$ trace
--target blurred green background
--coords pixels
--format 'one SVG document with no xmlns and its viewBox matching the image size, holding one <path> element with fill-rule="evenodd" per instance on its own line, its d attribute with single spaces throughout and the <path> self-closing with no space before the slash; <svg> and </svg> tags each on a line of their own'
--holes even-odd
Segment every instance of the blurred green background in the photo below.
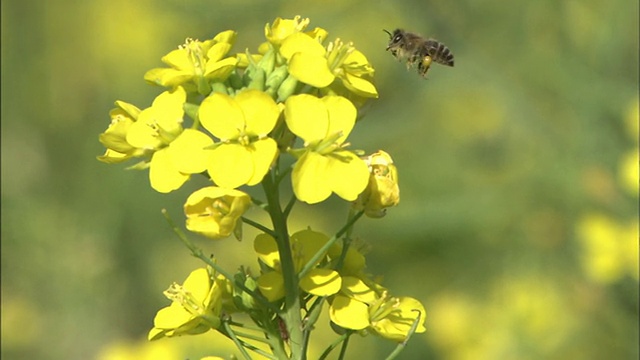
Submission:
<svg viewBox="0 0 640 360">
<path fill-rule="evenodd" d="M 180 282 L 199 265 L 173 235 L 159 212 L 164 206 L 181 222 L 181 204 L 196 185 L 165 196 L 150 189 L 146 172 L 125 171 L 123 166 L 102 164 L 94 158 L 105 151 L 96 139 L 109 123 L 108 112 L 119 99 L 144 107 L 162 90 L 143 83 L 144 71 L 161 65 L 159 58 L 190 37 L 205 40 L 228 28 L 240 32 L 234 51 L 254 50 L 263 39 L 263 25 L 278 16 L 290 18 L 298 14 L 329 31 L 330 37 L 353 41 L 375 67 L 379 97 L 349 138 L 353 146 L 369 153 L 381 148 L 392 154 L 399 169 L 402 200 L 384 219 L 359 221 L 354 233 L 369 244 L 368 271 L 385 277 L 384 283 L 395 295 L 415 297 L 426 305 L 427 333 L 414 336 L 400 359 L 638 359 L 638 1 L 629 1 L 445 1 L 236 1 L 6 0 L 2 5 L 2 225 L 1 229 L 2 359 L 197 359 L 206 354 L 229 355 L 234 348 L 213 334 L 148 343 L 145 339 L 156 311 L 169 303 L 161 293 L 173 281 Z M 426 82 L 384 51 L 389 37 L 381 31 L 398 27 L 433 36 L 448 45 L 456 56 L 455 68 L 434 65 Z M 296 206 L 294 230 L 310 226 L 331 234 L 347 212 L 344 203 L 334 199 L 324 206 Z M 229 270 L 244 263 L 255 268 L 250 242 L 196 240 L 207 252 L 213 252 Z M 371 336 L 352 340 L 348 358 L 383 359 L 395 345 Z M 315 353 L 333 337 L 325 328 L 316 336 Z"/>
</svg>

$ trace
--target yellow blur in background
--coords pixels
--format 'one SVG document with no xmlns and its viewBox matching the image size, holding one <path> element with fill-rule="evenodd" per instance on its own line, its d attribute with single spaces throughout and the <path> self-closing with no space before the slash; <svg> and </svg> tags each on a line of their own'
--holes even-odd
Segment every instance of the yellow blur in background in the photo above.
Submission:
<svg viewBox="0 0 640 360">
<path fill-rule="evenodd" d="M 383 219 L 359 221 L 354 233 L 372 248 L 367 256 L 368 272 L 383 276 L 392 293 L 419 299 L 427 308 L 426 333 L 414 335 L 399 359 L 638 359 L 638 3 L 618 0 L 612 2 L 552 1 L 505 3 L 500 1 L 425 2 L 421 1 L 121 1 L 2 1 L 2 111 L 1 154 L 2 166 L 1 289 L 2 359 L 197 359 L 209 355 L 225 358 L 237 353 L 230 342 L 212 332 L 202 336 L 146 342 L 155 312 L 168 304 L 161 291 L 200 265 L 179 242 L 161 217 L 160 209 L 166 207 L 175 219 L 182 219 L 182 203 L 193 187 L 164 195 L 150 189 L 146 172 L 125 171 L 123 166 L 101 164 L 94 158 L 104 152 L 97 135 L 106 129 L 115 99 L 147 107 L 161 89 L 145 84 L 141 76 L 188 37 L 204 40 L 228 28 L 239 32 L 234 52 L 255 51 L 263 39 L 263 26 L 277 17 L 302 16 L 345 41 L 353 41 L 374 66 L 379 96 L 349 137 L 353 148 L 370 153 L 382 148 L 391 154 L 398 169 L 402 202 Z M 454 68 L 432 65 L 427 81 L 385 52 L 389 32 L 398 27 L 436 37 L 454 52 Z M 346 215 L 346 205 L 335 199 L 325 206 L 295 206 L 293 232 L 309 226 L 331 234 Z M 249 235 L 244 242 L 194 239 L 231 271 L 242 264 L 257 268 Z M 396 345 L 368 337 L 352 339 L 346 358 L 383 359 Z M 312 359 L 334 338 L 324 319 L 313 334 Z"/>
</svg>

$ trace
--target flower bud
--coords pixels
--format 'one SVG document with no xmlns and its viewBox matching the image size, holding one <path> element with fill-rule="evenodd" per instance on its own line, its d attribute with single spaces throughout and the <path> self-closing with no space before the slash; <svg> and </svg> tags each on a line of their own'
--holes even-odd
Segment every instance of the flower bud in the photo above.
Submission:
<svg viewBox="0 0 640 360">
<path fill-rule="evenodd" d="M 389 154 L 381 150 L 364 159 L 369 169 L 370 173 L 369 182 L 366 189 L 359 195 L 353 206 L 358 210 L 364 210 L 366 215 L 373 218 L 378 218 L 383 217 L 386 213 L 386 208 L 399 204 L 399 192 L 397 170 Z"/>
</svg>

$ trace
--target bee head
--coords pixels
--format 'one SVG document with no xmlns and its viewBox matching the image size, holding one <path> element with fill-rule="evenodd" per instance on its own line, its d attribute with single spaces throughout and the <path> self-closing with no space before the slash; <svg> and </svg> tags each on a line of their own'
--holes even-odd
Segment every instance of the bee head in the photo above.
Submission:
<svg viewBox="0 0 640 360">
<path fill-rule="evenodd" d="M 401 29 L 396 29 L 391 33 L 383 28 L 384 33 L 385 31 L 389 36 L 389 43 L 386 49 L 387 51 L 393 48 L 394 48 L 398 47 L 400 42 L 401 42 L 404 37 L 404 31 Z"/>
</svg>

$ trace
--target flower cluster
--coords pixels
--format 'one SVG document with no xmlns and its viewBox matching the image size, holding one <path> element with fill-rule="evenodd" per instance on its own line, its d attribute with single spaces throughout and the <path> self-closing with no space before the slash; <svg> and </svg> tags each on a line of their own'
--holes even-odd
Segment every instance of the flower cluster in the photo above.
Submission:
<svg viewBox="0 0 640 360">
<path fill-rule="evenodd" d="M 364 256 L 349 245 L 348 233 L 361 214 L 376 218 L 384 216 L 386 209 L 399 203 L 397 171 L 390 156 L 383 150 L 362 158 L 363 151 L 351 149 L 347 140 L 356 123 L 359 109 L 366 101 L 379 97 L 373 81 L 374 69 L 365 56 L 350 43 L 337 38 L 328 42 L 328 32 L 320 27 L 308 31 L 309 20 L 296 17 L 292 19 L 278 19 L 264 28 L 265 41 L 254 52 L 232 53 L 238 34 L 232 30 L 223 31 L 207 41 L 190 39 L 161 59 L 168 66 L 150 70 L 143 77 L 148 83 L 166 88 L 146 109 L 119 100 L 110 114 L 112 122 L 99 139 L 107 151 L 97 159 L 106 163 L 119 163 L 136 158 L 141 160 L 129 169 L 148 169 L 151 188 L 163 194 L 182 188 L 192 175 L 207 177 L 210 184 L 193 192 L 184 203 L 187 230 L 212 239 L 226 238 L 232 234 L 241 239 L 241 224 L 248 223 L 261 231 L 254 243 L 261 270 L 259 277 L 244 269 L 234 277 L 220 271 L 214 261 L 188 245 L 192 252 L 211 266 L 191 273 L 183 285 L 174 284 L 164 293 L 173 303 L 158 312 L 149 339 L 201 333 L 213 328 L 233 338 L 225 320 L 231 312 L 245 309 L 273 340 L 278 321 L 284 321 L 289 334 L 302 331 L 300 314 L 311 300 L 330 303 L 331 320 L 337 328 L 361 331 L 366 329 L 385 338 L 402 341 L 412 333 L 424 331 L 424 308 L 416 299 L 391 297 L 386 289 L 366 276 Z M 309 229 L 289 234 L 285 223 L 295 200 L 311 204 L 322 202 L 334 194 L 351 203 L 351 213 L 345 230 L 332 237 Z M 273 230 L 244 217 L 253 203 L 268 211 L 273 223 Z M 294 197 L 283 211 L 279 203 L 279 186 L 285 177 L 290 177 Z M 266 202 L 252 197 L 239 188 L 257 186 L 264 187 Z M 279 336 L 281 343 L 269 344 L 274 351 L 282 356 L 284 336 Z M 291 341 L 290 353 L 300 353 L 299 338 Z M 306 304 L 296 302 L 302 296 Z"/>
</svg>

